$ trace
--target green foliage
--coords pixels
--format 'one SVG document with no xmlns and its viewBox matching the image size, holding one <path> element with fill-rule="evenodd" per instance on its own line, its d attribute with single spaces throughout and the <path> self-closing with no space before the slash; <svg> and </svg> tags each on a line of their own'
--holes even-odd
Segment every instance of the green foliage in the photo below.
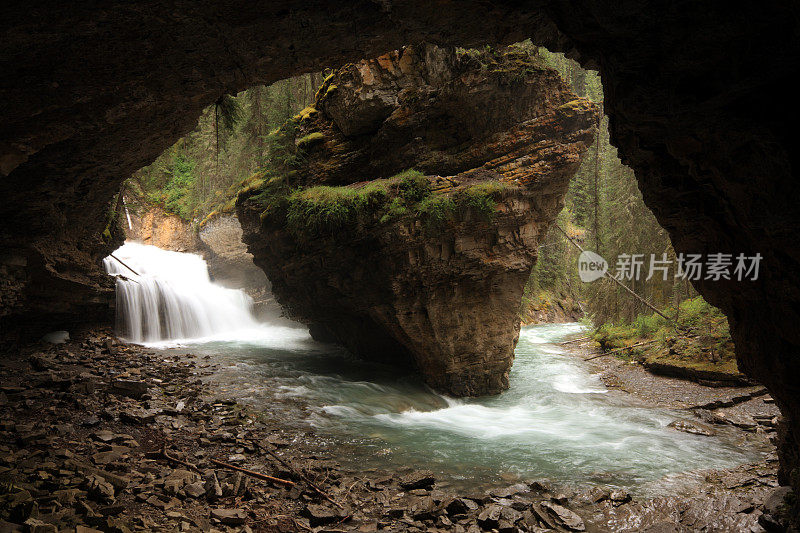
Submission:
<svg viewBox="0 0 800 533">
<path fill-rule="evenodd" d="M 388 195 L 387 187 L 381 183 L 371 183 L 361 188 L 321 186 L 317 186 L 295 191 L 289 195 L 286 218 L 288 229 L 297 237 L 308 238 L 322 234 L 329 234 L 350 229 L 357 224 L 360 216 L 376 212 L 385 205 Z"/>
<path fill-rule="evenodd" d="M 407 215 L 409 211 L 403 198 L 399 197 L 396 197 L 391 200 L 387 206 L 386 212 L 381 216 L 380 223 L 383 224 L 390 221 Z"/>
<path fill-rule="evenodd" d="M 428 179 L 420 172 L 414 169 L 410 169 L 394 175 L 391 179 L 400 179 L 398 186 L 399 194 L 404 200 L 410 204 L 416 203 L 422 200 L 431 194 L 431 187 Z"/>
<path fill-rule="evenodd" d="M 196 129 L 181 139 L 150 165 L 135 173 L 125 185 L 127 206 L 133 214 L 152 205 L 159 205 L 189 220 L 232 210 L 235 197 L 244 182 L 257 171 L 263 171 L 261 178 L 280 174 L 291 180 L 291 172 L 302 160 L 304 151 L 295 149 L 293 130 L 290 138 L 269 133 L 283 125 L 299 112 L 302 119 L 312 118 L 316 111 L 312 108 L 304 108 L 313 102 L 314 94 L 322 79 L 321 72 L 283 80 L 268 86 L 253 87 L 235 96 L 225 95 L 205 110 L 200 118 Z M 176 156 L 192 163 L 191 179 L 186 179 L 186 172 L 180 168 L 181 162 L 175 163 Z"/>
<path fill-rule="evenodd" d="M 242 106 L 235 97 L 226 94 L 219 98 L 215 104 L 215 118 L 217 127 L 228 132 L 232 132 L 243 117 L 243 113 Z"/>
<path fill-rule="evenodd" d="M 618 352 L 622 356 L 703 370 L 714 370 L 736 373 L 734 347 L 729 331 L 727 319 L 720 310 L 712 306 L 699 296 L 682 301 L 677 311 L 674 307 L 665 307 L 662 311 L 668 316 L 675 317 L 675 321 L 668 321 L 655 313 L 641 313 L 630 322 L 601 324 L 594 332 L 594 339 L 605 349 L 632 348 Z"/>
<path fill-rule="evenodd" d="M 280 170 L 298 168 L 302 163 L 304 159 L 302 151 L 297 150 L 294 140 L 298 126 L 294 121 L 287 121 L 282 127 L 271 132 L 265 139 L 269 156 L 270 167 Z"/>
<path fill-rule="evenodd" d="M 173 167 L 171 179 L 167 183 L 163 192 L 164 204 L 166 209 L 186 220 L 190 220 L 194 213 L 191 191 L 195 178 L 194 174 L 195 162 L 189 157 L 182 153 L 178 153 L 173 161 Z"/>
<path fill-rule="evenodd" d="M 634 344 L 637 338 L 637 329 L 631 325 L 625 325 L 603 324 L 594 331 L 594 339 L 605 349 L 616 349 Z"/>
<path fill-rule="evenodd" d="M 279 215 L 284 214 L 288 206 L 288 198 L 290 191 L 285 176 L 278 175 L 262 182 L 258 187 L 259 193 L 251 198 L 262 210 L 261 216 L 262 220 L 270 216 Z M 248 190 L 244 190 L 239 194 L 244 194 Z"/>
<path fill-rule="evenodd" d="M 655 313 L 650 314 L 641 314 L 637 316 L 633 323 L 633 326 L 638 336 L 644 338 L 650 338 L 661 328 L 668 325 L 668 322 L 661 316 Z"/>
</svg>

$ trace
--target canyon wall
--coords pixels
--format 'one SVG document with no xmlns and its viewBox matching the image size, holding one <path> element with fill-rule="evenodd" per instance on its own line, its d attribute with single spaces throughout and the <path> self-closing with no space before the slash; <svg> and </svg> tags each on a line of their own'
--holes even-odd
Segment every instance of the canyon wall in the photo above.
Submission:
<svg viewBox="0 0 800 533">
<path fill-rule="evenodd" d="M 460 52 L 422 44 L 340 68 L 325 79 L 315 103 L 283 126 L 272 152 L 287 161 L 281 173 L 267 174 L 240 194 L 236 205 L 248 248 L 272 282 L 275 295 L 291 316 L 308 324 L 315 338 L 339 342 L 360 356 L 373 360 L 416 365 L 429 386 L 454 396 L 469 396 L 499 392 L 506 388 L 519 330 L 519 305 L 541 239 L 562 207 L 568 184 L 593 136 L 598 113 L 594 104 L 575 96 L 557 74 L 519 47 L 490 52 Z"/>
</svg>

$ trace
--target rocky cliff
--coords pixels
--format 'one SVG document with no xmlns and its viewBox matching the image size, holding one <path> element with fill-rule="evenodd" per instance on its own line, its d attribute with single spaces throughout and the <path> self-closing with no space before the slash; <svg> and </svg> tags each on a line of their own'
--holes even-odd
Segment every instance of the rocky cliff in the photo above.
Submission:
<svg viewBox="0 0 800 533">
<path fill-rule="evenodd" d="M 275 135 L 273 156 L 286 161 L 283 172 L 267 175 L 240 194 L 236 205 L 248 248 L 273 283 L 273 291 L 292 316 L 308 324 L 315 338 L 337 341 L 365 358 L 416 365 L 430 386 L 455 396 L 496 393 L 506 388 L 519 330 L 519 306 L 540 239 L 563 205 L 563 197 L 583 151 L 592 140 L 598 109 L 573 94 L 556 74 L 516 47 L 494 52 L 459 52 L 422 44 L 341 68 L 326 78 L 313 107 L 307 108 Z"/>
<path fill-rule="evenodd" d="M 130 213 L 130 228 L 126 222 L 122 223 L 125 228 L 126 239 L 133 240 L 167 250 L 183 252 L 195 252 L 198 248 L 197 235 L 191 223 L 184 220 L 175 214 L 169 213 L 159 206 L 149 205 L 138 213 Z"/>
</svg>

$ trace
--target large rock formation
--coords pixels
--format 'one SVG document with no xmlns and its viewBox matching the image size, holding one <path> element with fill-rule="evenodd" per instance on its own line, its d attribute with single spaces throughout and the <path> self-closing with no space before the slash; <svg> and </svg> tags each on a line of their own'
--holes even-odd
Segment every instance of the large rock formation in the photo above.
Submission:
<svg viewBox="0 0 800 533">
<path fill-rule="evenodd" d="M 757 250 L 765 256 L 761 279 L 744 284 L 700 283 L 701 294 L 729 315 L 741 369 L 769 387 L 787 419 L 784 478 L 800 464 L 800 356 L 800 282 L 794 274 L 800 266 L 800 218 L 798 158 L 794 140 L 798 114 L 789 90 L 800 69 L 797 4 L 776 0 L 732 6 L 729 2 L 590 1 L 579 3 L 563 0 L 436 2 L 431 0 L 307 2 L 249 0 L 201 1 L 179 4 L 150 1 L 103 6 L 47 0 L 35 3 L 8 3 L 0 9 L 2 83 L 0 87 L 0 198 L 0 261 L 4 273 L 0 299 L 0 327 L 5 335 L 16 333 L 22 315 L 59 327 L 98 315 L 85 312 L 87 301 L 100 298 L 100 258 L 116 244 L 98 240 L 106 225 L 106 208 L 122 181 L 193 129 L 202 110 L 224 93 L 380 54 L 419 41 L 474 47 L 531 39 L 537 44 L 564 51 L 601 72 L 606 93 L 604 110 L 611 118 L 612 140 L 636 172 L 646 202 L 670 233 L 678 253 Z M 47 307 L 62 296 L 59 313 Z"/>
<path fill-rule="evenodd" d="M 422 45 L 344 67 L 327 77 L 314 103 L 283 128 L 274 144 L 288 163 L 282 173 L 269 176 L 241 193 L 237 205 L 249 251 L 270 278 L 276 296 L 293 317 L 308 323 L 314 337 L 335 340 L 362 356 L 374 360 L 415 363 L 430 386 L 456 396 L 496 393 L 508 387 L 508 376 L 519 331 L 519 306 L 540 239 L 563 205 L 563 197 L 582 153 L 592 141 L 598 112 L 590 102 L 577 98 L 557 75 L 516 46 L 496 53 L 461 52 Z"/>
</svg>

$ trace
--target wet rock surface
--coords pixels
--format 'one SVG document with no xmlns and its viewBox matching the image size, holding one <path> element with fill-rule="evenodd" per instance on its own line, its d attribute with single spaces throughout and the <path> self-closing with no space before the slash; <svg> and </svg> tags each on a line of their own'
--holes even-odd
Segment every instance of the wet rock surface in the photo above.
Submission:
<svg viewBox="0 0 800 533">
<path fill-rule="evenodd" d="M 462 533 L 568 531 L 764 531 L 782 524 L 788 489 L 777 486 L 775 459 L 729 470 L 686 473 L 687 484 L 675 495 L 649 499 L 634 497 L 612 486 L 563 487 L 531 480 L 496 486 L 483 494 L 457 489 L 430 472 L 413 470 L 402 472 L 360 471 L 340 467 L 312 432 L 288 431 L 277 418 L 221 397 L 213 382 L 214 365 L 206 358 L 119 344 L 100 332 L 82 340 L 53 347 L 38 345 L 3 360 L 0 387 L 7 400 L 0 425 L 0 525 L 4 531 L 201 531 L 437 531 Z M 134 396 L 111 392 L 119 381 L 145 383 Z M 149 413 L 144 420 L 135 422 L 122 414 L 129 411 Z"/>
</svg>

